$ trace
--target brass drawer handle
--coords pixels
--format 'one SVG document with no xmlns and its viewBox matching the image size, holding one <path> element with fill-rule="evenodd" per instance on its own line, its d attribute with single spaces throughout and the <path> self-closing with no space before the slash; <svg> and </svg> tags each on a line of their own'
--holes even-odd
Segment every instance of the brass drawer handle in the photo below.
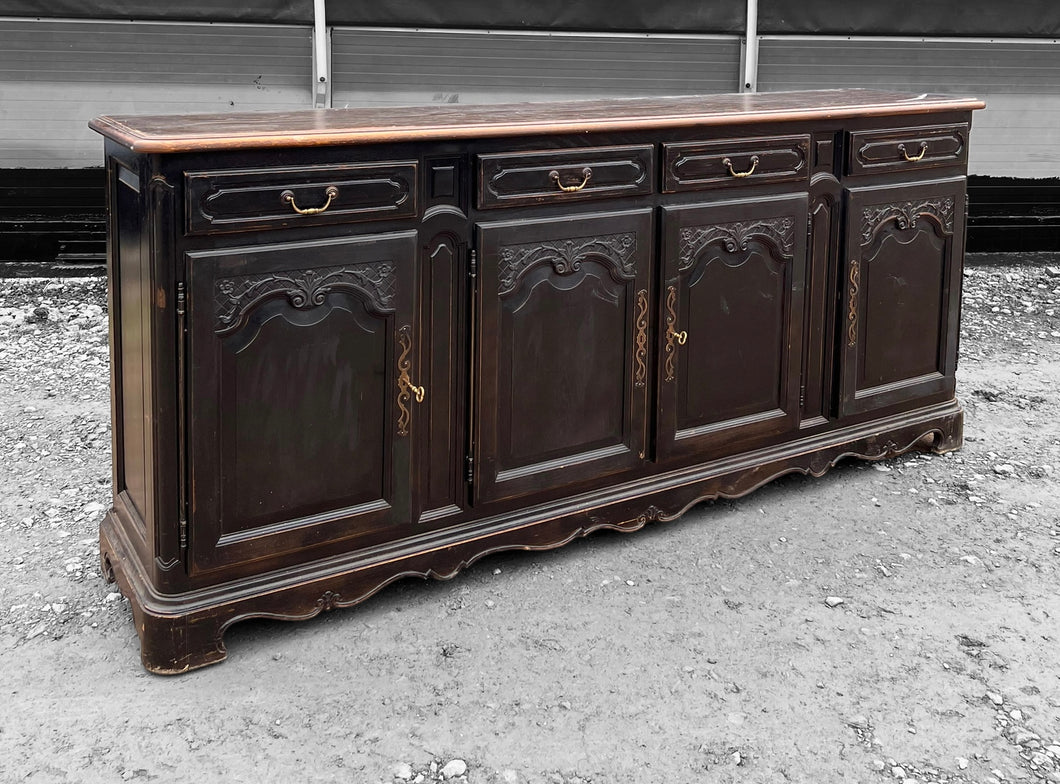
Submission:
<svg viewBox="0 0 1060 784">
<path fill-rule="evenodd" d="M 296 204 L 294 192 L 286 190 L 281 193 L 281 200 L 290 204 L 295 212 L 301 215 L 310 216 L 320 214 L 326 211 L 330 206 L 333 200 L 338 197 L 339 192 L 337 186 L 329 186 L 325 192 L 327 200 L 321 207 L 307 208 L 301 208 Z"/>
<path fill-rule="evenodd" d="M 556 170 L 549 171 L 549 178 L 554 181 L 561 191 L 567 193 L 577 192 L 585 188 L 592 176 L 592 169 L 586 166 L 582 171 L 583 178 L 580 184 L 574 185 L 563 185 L 560 180 L 560 173 Z"/>
<path fill-rule="evenodd" d="M 726 157 L 722 162 L 728 169 L 731 176 L 738 178 L 742 178 L 750 176 L 755 170 L 760 160 L 759 156 L 755 155 L 750 158 L 751 166 L 747 171 L 739 172 L 734 170 L 732 162 L 730 158 Z"/>
<path fill-rule="evenodd" d="M 918 162 L 924 157 L 928 148 L 928 142 L 922 141 L 920 147 L 920 153 L 915 156 L 910 156 L 908 153 L 904 144 L 900 144 L 897 148 L 907 162 Z"/>
</svg>

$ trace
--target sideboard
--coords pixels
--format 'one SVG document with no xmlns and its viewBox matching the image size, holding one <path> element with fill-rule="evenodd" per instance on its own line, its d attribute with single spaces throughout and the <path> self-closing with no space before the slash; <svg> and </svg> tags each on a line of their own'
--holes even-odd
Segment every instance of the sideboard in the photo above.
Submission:
<svg viewBox="0 0 1060 784">
<path fill-rule="evenodd" d="M 129 598 L 147 670 L 175 674 L 225 659 L 223 636 L 229 625 L 252 616 L 296 620 L 359 603 L 399 577 L 449 578 L 477 559 L 500 550 L 553 548 L 600 529 L 629 530 L 677 517 L 702 499 L 740 496 L 787 472 L 820 475 L 842 458 L 878 459 L 913 449 L 953 450 L 962 442 L 962 412 L 955 395 L 970 118 L 980 100 L 860 89 L 467 107 L 460 106 L 159 117 L 99 117 L 90 126 L 107 137 L 114 503 L 101 526 L 102 571 Z"/>
</svg>

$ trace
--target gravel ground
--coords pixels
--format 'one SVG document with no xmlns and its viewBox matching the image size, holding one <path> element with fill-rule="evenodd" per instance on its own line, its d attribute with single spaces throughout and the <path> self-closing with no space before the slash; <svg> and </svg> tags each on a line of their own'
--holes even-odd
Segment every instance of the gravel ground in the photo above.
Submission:
<svg viewBox="0 0 1060 784">
<path fill-rule="evenodd" d="M 875 464 L 845 463 L 819 480 L 788 476 L 743 499 L 699 505 L 678 522 L 654 525 L 635 535 L 601 534 L 551 553 L 500 555 L 485 559 L 449 583 L 400 582 L 360 607 L 299 624 L 248 622 L 229 631 L 229 662 L 173 679 L 144 673 L 127 603 L 98 573 L 96 530 L 111 493 L 105 285 L 100 279 L 0 281 L 0 629 L 0 782 L 218 781 L 235 782 L 455 782 L 459 784 L 594 784 L 636 782 L 978 782 L 1060 782 L 1060 316 L 1060 268 L 1014 264 L 966 270 L 959 391 L 966 408 L 966 446 L 949 456 L 911 455 Z"/>
</svg>

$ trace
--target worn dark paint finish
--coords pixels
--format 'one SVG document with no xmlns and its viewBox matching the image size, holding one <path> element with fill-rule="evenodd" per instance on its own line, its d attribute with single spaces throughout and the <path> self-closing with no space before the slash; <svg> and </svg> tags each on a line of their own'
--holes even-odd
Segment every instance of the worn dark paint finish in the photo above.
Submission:
<svg viewBox="0 0 1060 784">
<path fill-rule="evenodd" d="M 571 151 L 550 151 L 478 156 L 479 181 L 477 205 L 479 209 L 546 204 L 567 204 L 577 201 L 648 194 L 653 190 L 652 175 L 654 171 L 654 147 L 650 145 L 592 148 Z"/>
<path fill-rule="evenodd" d="M 943 399 L 954 395 L 960 290 L 960 259 L 963 255 L 965 200 L 963 179 L 926 184 L 856 188 L 849 190 L 845 275 L 845 293 L 840 414 L 851 414 L 917 399 Z"/>
<path fill-rule="evenodd" d="M 799 411 L 800 347 L 803 324 L 807 198 L 803 195 L 667 209 L 663 257 L 666 296 L 658 329 L 660 360 L 659 449 L 664 456 L 683 456 L 744 448 L 749 439 L 791 431 L 797 426 Z M 683 345 L 667 336 L 671 329 L 688 335 Z M 674 291 L 671 327 L 669 291 Z"/>
<path fill-rule="evenodd" d="M 188 235 L 287 227 L 296 223 L 313 226 L 392 218 L 406 218 L 416 215 L 417 164 L 414 160 L 364 165 L 339 165 L 291 167 L 277 167 L 219 172 L 186 172 Z M 298 215 L 292 207 L 292 203 L 302 209 L 318 209 L 326 203 L 327 209 L 316 215 Z M 334 188 L 334 197 L 328 198 L 328 188 Z"/>
<path fill-rule="evenodd" d="M 815 175 L 811 182 L 807 269 L 806 276 L 807 303 L 803 353 L 804 361 L 803 383 L 800 392 L 802 404 L 800 428 L 814 427 L 826 423 L 834 412 L 836 323 L 836 298 L 842 218 L 842 189 L 839 181 L 832 173 L 828 172 Z M 833 145 L 830 140 L 825 144 L 830 159 Z"/>
<path fill-rule="evenodd" d="M 190 256 L 190 419 L 197 424 L 190 435 L 192 571 L 208 571 L 228 564 L 294 551 L 325 540 L 348 539 L 403 522 L 408 510 L 411 477 L 409 439 L 413 401 L 398 402 L 399 358 L 403 350 L 400 329 L 411 327 L 414 305 L 415 233 L 404 233 L 232 249 Z"/>
<path fill-rule="evenodd" d="M 948 125 L 902 128 L 883 131 L 869 131 L 851 132 L 848 148 L 848 175 L 859 175 L 877 172 L 901 172 L 919 169 L 928 169 L 957 164 L 967 165 L 969 124 L 965 123 Z"/>
<path fill-rule="evenodd" d="M 810 139 L 808 134 L 786 137 L 770 137 L 704 142 L 664 144 L 663 191 L 669 193 L 687 190 L 701 190 L 723 188 L 745 188 L 749 186 L 770 183 L 796 182 L 807 178 L 810 168 Z"/>
<path fill-rule="evenodd" d="M 413 500 L 420 524 L 430 524 L 458 513 L 467 506 L 467 492 L 464 482 L 465 460 L 469 447 L 465 436 L 467 413 L 465 404 L 468 374 L 467 316 L 468 304 L 468 217 L 456 207 L 441 207 L 424 219 L 420 234 L 420 301 L 418 353 L 420 369 L 417 377 L 423 378 L 429 394 L 425 402 L 425 424 L 414 432 L 416 443 L 414 458 L 417 467 L 414 474 L 422 483 L 423 491 Z M 453 163 L 453 197 L 463 190 L 466 171 Z"/>
<path fill-rule="evenodd" d="M 117 259 L 118 288 L 122 293 L 120 319 L 127 327 L 118 335 L 122 361 L 121 452 L 123 456 L 123 466 L 118 487 L 127 494 L 141 521 L 148 518 L 147 473 L 150 467 L 147 454 L 146 425 L 151 420 L 145 407 L 145 355 L 148 323 L 144 321 L 145 298 L 149 298 L 145 277 L 150 270 L 144 263 L 141 244 L 144 236 L 143 213 L 139 206 L 141 195 L 137 176 L 126 168 L 118 172 L 116 191 L 116 209 L 117 229 L 115 254 Z"/>
<path fill-rule="evenodd" d="M 478 434 L 476 499 L 498 500 L 582 482 L 638 466 L 646 449 L 644 397 L 635 394 L 636 313 L 637 291 L 646 291 L 650 281 L 653 238 L 651 210 L 643 210 L 534 221 L 487 223 L 479 226 L 480 270 L 478 325 Z"/>
<path fill-rule="evenodd" d="M 873 96 L 828 92 L 815 104 L 806 96 L 619 102 L 610 120 L 602 103 L 465 110 L 474 132 L 461 131 L 454 108 L 412 119 L 400 111 L 313 116 L 309 137 L 295 133 L 306 118 L 196 120 L 179 129 L 153 119 L 133 135 L 157 151 L 140 155 L 108 140 L 112 223 L 110 251 L 116 498 L 100 532 L 104 570 L 130 596 L 148 669 L 174 673 L 224 659 L 223 630 L 247 617 L 303 618 L 356 603 L 403 575 L 446 577 L 490 551 L 555 547 L 600 528 L 632 531 L 655 519 L 673 519 L 698 500 L 743 494 L 787 471 L 821 474 L 843 455 L 877 458 L 920 447 L 946 452 L 961 443 L 961 411 L 953 395 L 964 217 L 964 157 L 933 148 L 919 161 L 895 160 L 851 171 L 852 140 L 876 140 L 872 155 L 919 129 L 944 129 L 929 137 L 929 147 L 966 124 L 974 101 Z M 312 216 L 275 211 L 282 189 L 321 189 L 349 172 L 404 176 L 409 191 L 397 210 L 361 214 L 355 198 Z M 592 187 L 542 192 L 542 182 L 571 186 L 571 165 L 615 166 Z M 210 224 L 201 208 L 207 182 L 227 190 L 228 226 Z M 736 178 L 721 161 L 754 150 L 770 150 L 760 173 Z"/>
</svg>

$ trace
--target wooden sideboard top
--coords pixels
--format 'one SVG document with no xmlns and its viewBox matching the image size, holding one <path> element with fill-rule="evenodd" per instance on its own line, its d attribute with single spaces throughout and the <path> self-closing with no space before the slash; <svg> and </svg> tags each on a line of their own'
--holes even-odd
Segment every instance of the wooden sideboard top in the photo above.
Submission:
<svg viewBox="0 0 1060 784">
<path fill-rule="evenodd" d="M 860 89 L 806 91 L 487 105 L 452 104 L 410 107 L 303 110 L 287 112 L 98 117 L 88 124 L 92 129 L 140 154 L 273 147 L 299 147 L 537 134 L 623 131 L 651 128 L 727 125 L 763 122 L 912 114 L 945 111 L 968 111 L 985 107 L 983 101 L 973 98 Z"/>
</svg>

